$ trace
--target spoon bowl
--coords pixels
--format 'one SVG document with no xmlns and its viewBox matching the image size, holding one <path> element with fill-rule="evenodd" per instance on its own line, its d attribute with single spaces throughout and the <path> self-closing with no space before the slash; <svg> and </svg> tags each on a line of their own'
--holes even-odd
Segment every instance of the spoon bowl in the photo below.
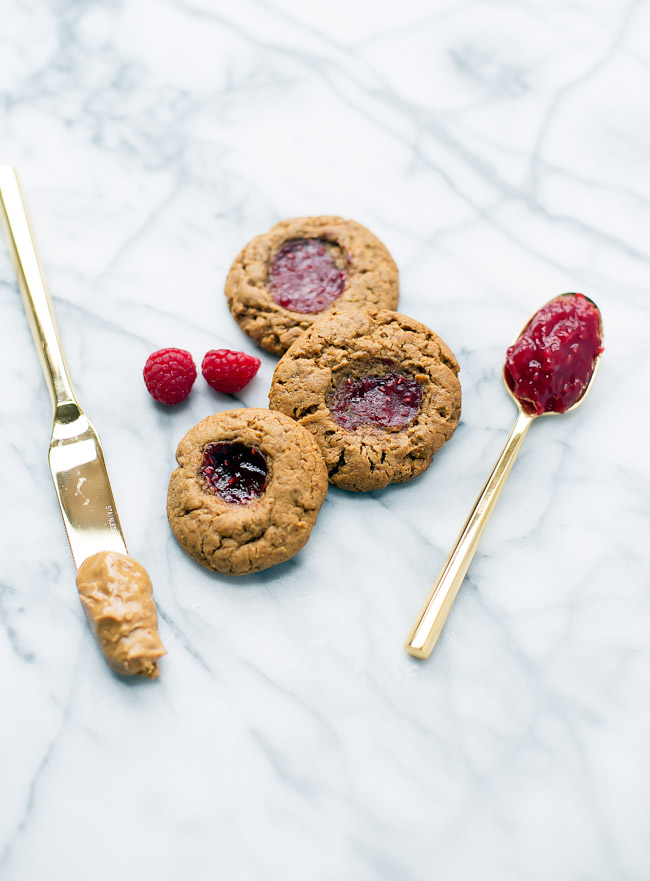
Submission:
<svg viewBox="0 0 650 881">
<path fill-rule="evenodd" d="M 577 400 L 564 411 L 549 410 L 539 414 L 531 407 L 527 407 L 525 402 L 521 401 L 516 395 L 509 379 L 510 375 L 507 368 L 507 359 L 503 366 L 501 377 L 507 392 L 519 410 L 534 417 L 541 416 L 560 416 L 575 410 L 586 398 L 593 384 L 594 379 L 598 371 L 603 350 L 602 346 L 594 361 L 591 375 Z M 529 327 L 534 317 L 552 303 L 563 298 L 575 297 L 577 293 L 565 293 L 550 299 L 532 316 L 528 320 L 513 339 L 510 346 L 515 345 Z M 597 305 L 593 299 L 585 295 L 581 294 L 594 308 L 597 312 L 599 317 L 599 336 L 602 343 L 603 331 L 602 315 Z"/>
</svg>

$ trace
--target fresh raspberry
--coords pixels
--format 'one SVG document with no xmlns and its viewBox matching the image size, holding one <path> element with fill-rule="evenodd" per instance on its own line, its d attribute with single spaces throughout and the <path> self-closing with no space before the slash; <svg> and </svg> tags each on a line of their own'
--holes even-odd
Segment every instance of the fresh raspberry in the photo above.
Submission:
<svg viewBox="0 0 650 881">
<path fill-rule="evenodd" d="M 147 360 L 143 372 L 144 379 L 147 389 L 154 399 L 165 405 L 171 405 L 183 401 L 189 394 L 196 378 L 197 374 L 196 366 L 190 353 L 184 350 L 176 348 L 165 348 L 152 353 Z"/>
<path fill-rule="evenodd" d="M 218 392 L 232 394 L 241 391 L 255 375 L 259 368 L 261 363 L 260 359 L 242 352 L 233 351 L 225 349 L 207 351 L 202 363 L 202 373 L 209 385 Z"/>
</svg>

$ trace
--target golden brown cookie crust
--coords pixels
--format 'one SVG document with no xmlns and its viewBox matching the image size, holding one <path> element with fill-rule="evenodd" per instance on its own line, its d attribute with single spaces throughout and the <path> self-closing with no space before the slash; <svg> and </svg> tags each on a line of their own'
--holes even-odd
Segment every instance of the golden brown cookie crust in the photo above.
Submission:
<svg viewBox="0 0 650 881">
<path fill-rule="evenodd" d="M 176 456 L 179 467 L 172 473 L 168 491 L 167 512 L 171 529 L 181 548 L 203 566 L 222 573 L 241 575 L 259 571 L 289 559 L 306 544 L 327 491 L 327 472 L 320 450 L 310 433 L 282 414 L 259 408 L 249 408 L 222 412 L 206 418 L 191 429 L 179 443 Z M 261 497 L 245 504 L 223 501 L 206 483 L 200 472 L 206 445 L 213 443 L 241 443 L 259 450 L 266 456 L 268 471 L 266 488 Z"/>
<path fill-rule="evenodd" d="M 379 239 L 359 223 L 334 216 L 292 218 L 279 222 L 265 234 L 257 236 L 244 247 L 233 263 L 226 281 L 225 292 L 230 310 L 242 329 L 264 349 L 276 355 L 282 355 L 301 334 L 317 320 L 330 314 L 333 310 L 367 308 L 396 308 L 399 296 L 397 267 L 389 252 Z M 274 256 L 287 240 L 316 238 L 326 240 L 339 246 L 346 256 L 347 282 L 342 294 L 328 307 L 320 312 L 307 314 L 286 309 L 275 302 L 267 286 Z"/>
<path fill-rule="evenodd" d="M 374 311 L 339 312 L 314 323 L 280 360 L 275 370 L 269 395 L 270 407 L 295 419 L 313 434 L 326 461 L 330 482 L 343 489 L 365 491 L 383 488 L 388 484 L 405 482 L 427 469 L 435 452 L 452 436 L 460 418 L 461 390 L 457 376 L 459 366 L 452 352 L 436 334 L 416 320 L 389 310 Z M 348 431 L 336 422 L 327 405 L 328 396 L 340 377 L 382 373 L 396 369 L 415 379 L 422 387 L 422 403 L 411 425 L 397 430 L 364 425 Z"/>
</svg>

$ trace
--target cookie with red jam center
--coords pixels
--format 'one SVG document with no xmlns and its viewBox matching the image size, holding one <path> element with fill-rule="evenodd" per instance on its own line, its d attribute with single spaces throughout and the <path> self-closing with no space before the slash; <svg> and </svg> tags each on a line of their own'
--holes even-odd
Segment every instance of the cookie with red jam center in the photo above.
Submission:
<svg viewBox="0 0 650 881">
<path fill-rule="evenodd" d="M 251 408 L 222 412 L 204 419 L 190 430 L 180 442 L 176 455 L 178 466 L 171 476 L 168 490 L 167 513 L 172 532 L 183 550 L 204 567 L 227 574 L 240 575 L 259 571 L 290 559 L 306 544 L 327 491 L 327 471 L 320 451 L 311 434 L 286 415 L 263 409 Z"/>
<path fill-rule="evenodd" d="M 316 320 L 343 309 L 382 308 L 395 309 L 398 301 L 398 270 L 388 250 L 370 231 L 356 222 L 333 216 L 291 218 L 276 224 L 268 233 L 258 236 L 248 243 L 234 261 L 226 280 L 225 291 L 231 312 L 244 331 L 269 352 L 280 355 Z"/>
<path fill-rule="evenodd" d="M 280 360 L 275 371 L 269 396 L 270 408 L 290 416 L 312 433 L 325 459 L 330 482 L 343 489 L 367 491 L 406 481 L 419 474 L 429 466 L 435 453 L 453 434 L 460 416 L 461 398 L 457 361 L 447 345 L 431 330 L 413 319 L 389 310 L 359 310 L 338 313 L 315 323 L 297 340 Z"/>
</svg>

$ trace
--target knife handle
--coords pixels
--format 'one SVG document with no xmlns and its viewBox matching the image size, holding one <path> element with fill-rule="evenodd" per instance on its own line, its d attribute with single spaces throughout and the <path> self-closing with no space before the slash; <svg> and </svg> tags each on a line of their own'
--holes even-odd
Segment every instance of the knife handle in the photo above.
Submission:
<svg viewBox="0 0 650 881">
<path fill-rule="evenodd" d="M 63 350 L 49 292 L 35 242 L 17 174 L 12 166 L 1 166 L 0 171 L 0 217 L 9 245 L 9 250 L 15 266 L 20 290 L 32 333 L 39 355 L 55 414 L 63 409 L 74 410 L 68 405 L 73 405 L 80 410 L 73 388 Z"/>
</svg>

